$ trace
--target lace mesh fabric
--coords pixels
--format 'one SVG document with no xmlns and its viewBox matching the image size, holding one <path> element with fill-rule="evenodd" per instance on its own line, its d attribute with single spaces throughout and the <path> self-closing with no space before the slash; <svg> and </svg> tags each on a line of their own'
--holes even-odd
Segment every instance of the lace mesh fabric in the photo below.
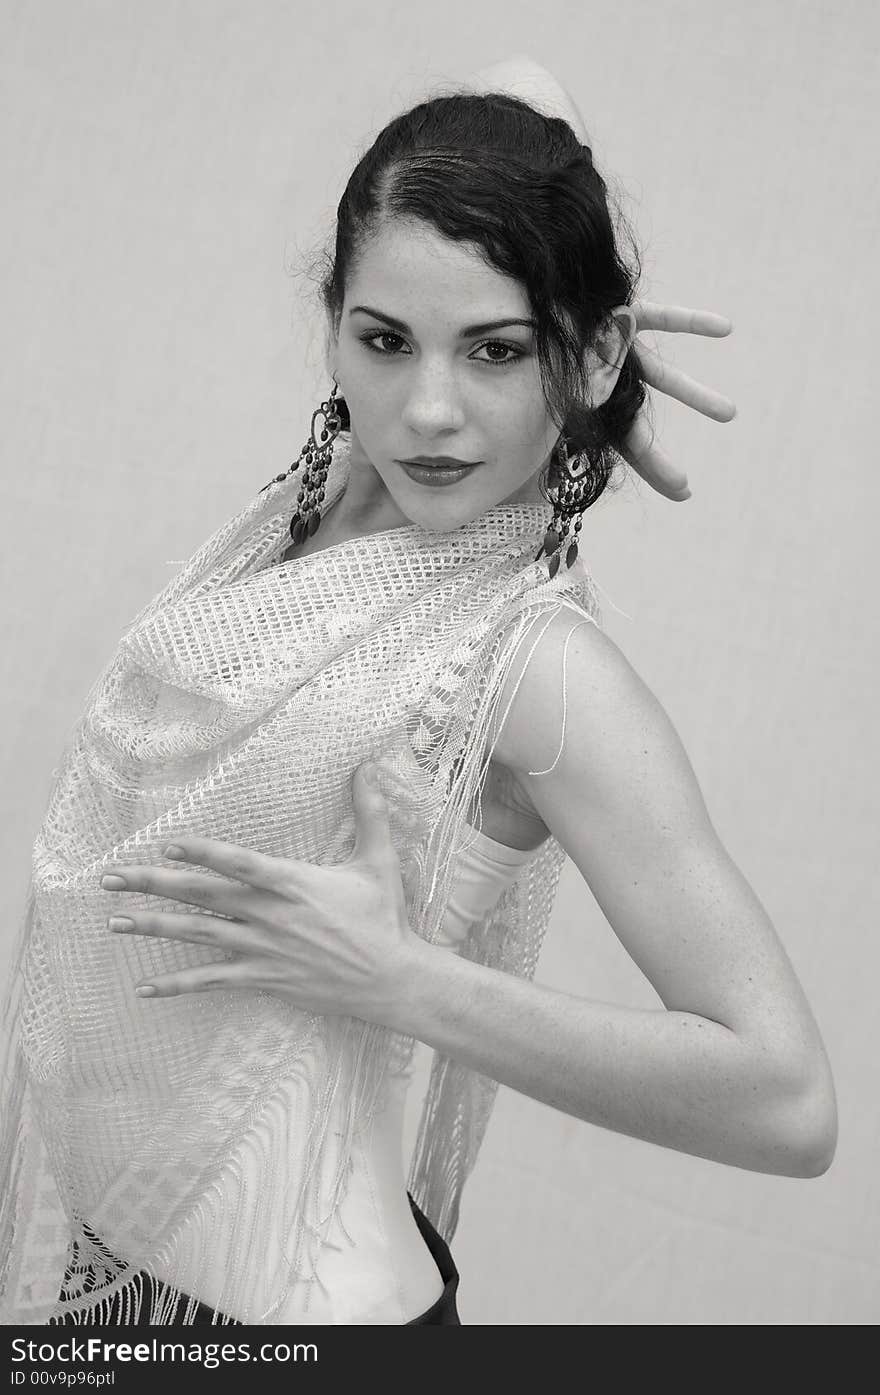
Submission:
<svg viewBox="0 0 880 1395">
<path fill-rule="evenodd" d="M 176 1247 L 185 1229 L 208 1263 L 219 1211 L 236 1192 L 217 1187 L 243 1145 L 259 1152 L 260 1204 L 231 1203 L 236 1252 L 214 1311 L 272 1323 L 292 1284 L 310 1281 L 346 1191 L 352 1133 L 374 1108 L 386 1070 L 407 1065 L 415 1043 L 379 1025 L 303 1012 L 264 992 L 220 990 L 144 1002 L 132 988 L 150 975 L 218 960 L 217 951 L 187 943 L 110 935 L 105 920 L 122 902 L 99 886 L 106 865 L 157 863 L 175 833 L 196 833 L 273 854 L 332 865 L 348 859 L 354 844 L 352 773 L 368 757 L 378 761 L 413 928 L 429 941 L 440 934 L 457 855 L 465 846 L 500 724 L 500 692 L 526 632 L 533 652 L 544 628 L 531 623 L 569 606 L 597 624 L 596 590 L 580 565 L 549 580 L 535 557 L 550 515 L 547 504 L 501 505 L 447 534 L 411 525 L 355 539 L 282 563 L 298 486 L 295 477 L 269 486 L 213 534 L 128 627 L 89 694 L 59 764 L 33 852 L 32 875 L 4 1017 L 3 1132 L 0 1141 L 0 1315 L 6 1323 L 98 1320 L 120 1293 L 134 1322 L 145 1299 L 139 1270 L 155 1277 L 148 1321 L 166 1322 L 179 1287 L 198 1297 L 198 1273 L 180 1282 Z M 498 1087 L 495 1082 L 435 1052 L 408 1183 L 414 1199 L 448 1242 L 457 1225 L 462 1188 L 475 1162 Z M 551 836 L 468 936 L 461 955 L 516 975 L 533 976 L 566 853 Z M 291 1076 L 301 1085 L 301 1166 L 294 1179 L 279 1164 L 272 1123 Z M 283 1254 L 257 1307 L 245 1276 L 261 1254 L 260 1216 L 283 1215 Z M 326 509 L 346 487 L 350 451 L 340 439 L 327 481 Z M 128 907 L 193 910 L 168 899 L 126 892 Z M 59 1295 L 66 1266 L 75 1277 Z"/>
</svg>

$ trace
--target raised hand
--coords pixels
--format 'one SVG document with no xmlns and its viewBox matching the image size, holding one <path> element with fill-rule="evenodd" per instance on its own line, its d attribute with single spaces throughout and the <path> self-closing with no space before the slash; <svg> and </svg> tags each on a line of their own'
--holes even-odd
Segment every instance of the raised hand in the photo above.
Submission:
<svg viewBox="0 0 880 1395">
<path fill-rule="evenodd" d="M 391 838 L 386 801 L 361 766 L 352 783 L 357 838 L 350 858 L 343 865 L 327 866 L 264 854 L 217 840 L 196 836 L 176 836 L 164 855 L 191 865 L 183 869 L 125 865 L 105 869 L 102 888 L 115 892 L 135 891 L 201 908 L 196 914 L 121 906 L 108 925 L 117 933 L 189 942 L 233 957 L 156 975 L 133 990 L 141 996 L 161 997 L 223 989 L 260 990 L 275 994 L 302 1010 L 327 1015 L 341 1014 L 387 1023 L 411 976 L 408 954 L 417 938 L 409 927 L 399 860 Z M 209 868 L 221 876 L 207 876 L 196 867 Z M 117 917 L 129 919 L 127 927 L 113 923 Z"/>
<path fill-rule="evenodd" d="M 645 379 L 651 387 L 719 422 L 731 421 L 736 414 L 736 405 L 722 394 L 701 384 L 679 369 L 665 363 L 658 353 L 636 338 L 633 347 L 638 356 Z M 644 410 L 636 419 L 621 453 L 629 465 L 653 488 L 666 497 L 681 502 L 690 496 L 687 477 L 657 445 L 651 425 Z M 636 312 L 637 332 L 649 330 L 724 338 L 732 332 L 731 320 L 716 313 L 637 300 L 630 307 Z"/>
</svg>

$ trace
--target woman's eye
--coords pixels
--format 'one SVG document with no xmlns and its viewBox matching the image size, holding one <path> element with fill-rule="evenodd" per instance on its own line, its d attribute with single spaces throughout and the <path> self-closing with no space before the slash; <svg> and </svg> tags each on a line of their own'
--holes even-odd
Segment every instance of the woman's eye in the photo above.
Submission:
<svg viewBox="0 0 880 1395">
<path fill-rule="evenodd" d="M 522 350 L 501 341 L 488 341 L 480 348 L 490 350 L 500 350 L 511 357 L 499 358 L 490 357 L 487 361 L 502 367 L 517 361 L 525 355 Z"/>
<path fill-rule="evenodd" d="M 385 356 L 391 356 L 398 351 L 393 349 L 389 351 L 377 347 L 377 341 L 382 340 L 396 340 L 399 344 L 403 342 L 400 336 L 390 331 L 375 331 L 362 337 L 362 341 L 370 348 L 374 351 Z"/>
<path fill-rule="evenodd" d="M 525 352 L 516 346 L 500 341 L 490 340 L 480 346 L 478 351 L 491 350 L 493 354 L 499 351 L 505 357 L 491 357 L 474 360 L 478 362 L 488 363 L 498 367 L 507 367 L 525 357 Z M 379 341 L 392 341 L 401 346 L 404 342 L 400 335 L 390 331 L 374 331 L 360 337 L 362 341 L 373 352 L 386 357 L 396 356 L 401 352 L 400 348 L 379 348 Z"/>
</svg>

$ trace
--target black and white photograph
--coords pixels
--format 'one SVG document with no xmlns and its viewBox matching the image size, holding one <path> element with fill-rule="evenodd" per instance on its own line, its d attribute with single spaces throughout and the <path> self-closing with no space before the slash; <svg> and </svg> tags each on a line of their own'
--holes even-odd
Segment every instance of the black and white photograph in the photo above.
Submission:
<svg viewBox="0 0 880 1395">
<path fill-rule="evenodd" d="M 0 1322 L 43 1345 L 13 1344 L 12 1383 L 76 1375 L 77 1328 L 132 1342 L 193 1339 L 277 1346 L 272 1378 L 290 1382 L 293 1344 L 329 1356 L 349 1326 L 874 1325 L 880 1316 L 877 1033 L 878 467 L 873 348 L 877 274 L 880 16 L 869 0 L 620 0 L 619 4 L 371 0 L 1 0 L 3 373 L 2 378 L 3 915 L 0 954 Z M 148 1347 L 150 1380 L 237 1379 L 241 1364 L 181 1374 Z"/>
</svg>

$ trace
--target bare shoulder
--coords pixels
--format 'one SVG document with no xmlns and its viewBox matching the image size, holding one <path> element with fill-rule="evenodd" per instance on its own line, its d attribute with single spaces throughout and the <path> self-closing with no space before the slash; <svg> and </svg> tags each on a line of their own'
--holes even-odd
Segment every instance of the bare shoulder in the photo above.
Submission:
<svg viewBox="0 0 880 1395">
<path fill-rule="evenodd" d="M 525 630 L 504 683 L 499 712 L 502 723 L 494 757 L 512 774 L 521 798 L 568 853 L 596 894 L 629 882 L 638 867 L 644 879 L 693 854 L 696 847 L 721 852 L 692 764 L 664 707 L 621 650 L 585 612 L 565 606 L 556 613 L 538 615 Z"/>
<path fill-rule="evenodd" d="M 607 768 L 609 759 L 621 777 L 645 752 L 640 737 L 650 729 L 653 738 L 680 752 L 680 742 L 660 702 L 617 645 L 591 618 L 566 607 L 548 620 L 547 615 L 535 618 L 523 637 L 503 687 L 498 711 L 505 715 L 493 757 L 515 774 L 524 791 L 566 760 L 566 749 L 581 760 L 593 758 Z"/>
</svg>

